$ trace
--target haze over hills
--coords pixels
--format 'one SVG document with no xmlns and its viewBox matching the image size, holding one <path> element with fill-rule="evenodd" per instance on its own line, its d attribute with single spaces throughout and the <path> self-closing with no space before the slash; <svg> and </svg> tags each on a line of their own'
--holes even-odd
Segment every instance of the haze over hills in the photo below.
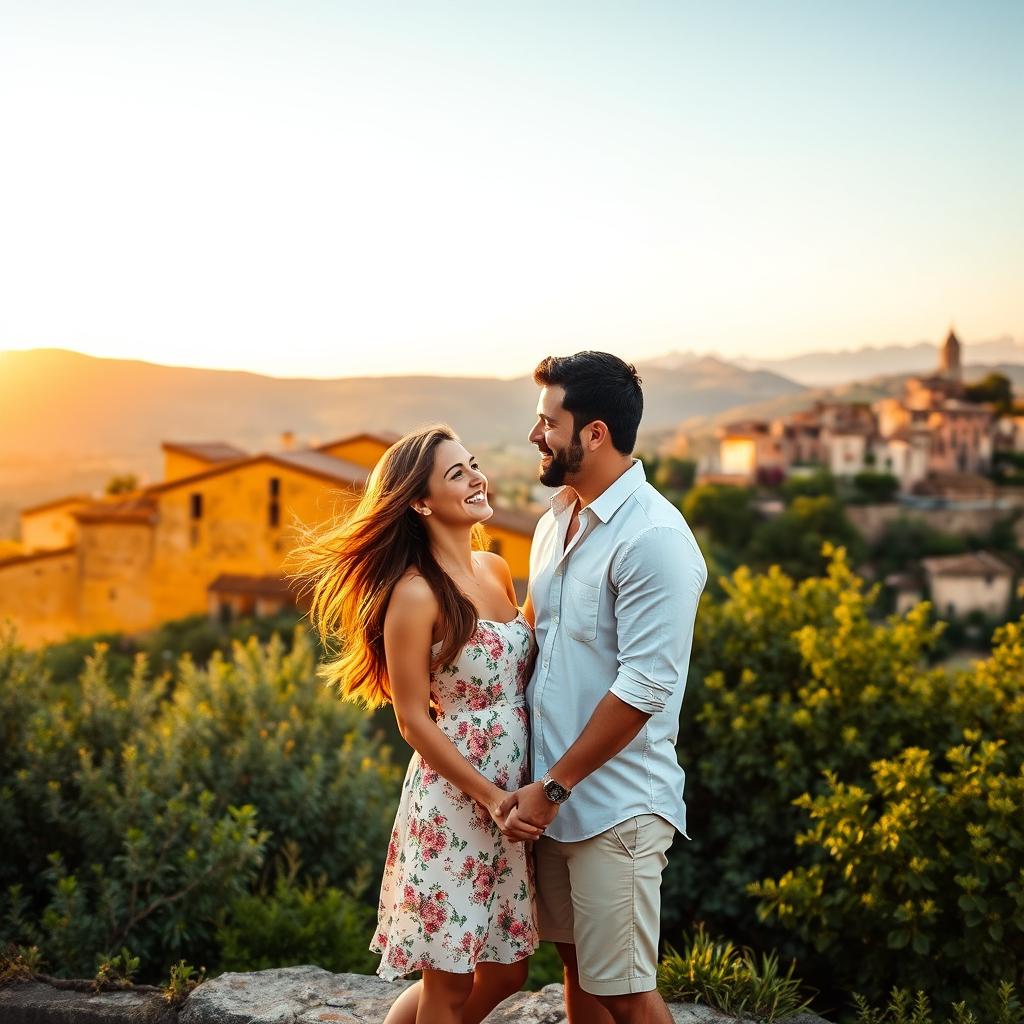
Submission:
<svg viewBox="0 0 1024 1024">
<path fill-rule="evenodd" d="M 9 533 L 14 509 L 66 493 L 97 489 L 114 473 L 135 472 L 143 481 L 157 479 L 161 468 L 160 441 L 225 440 L 254 451 L 277 448 L 283 431 L 292 430 L 300 443 L 321 442 L 362 430 L 402 431 L 436 419 L 450 421 L 472 445 L 515 446 L 530 454 L 525 438 L 532 421 L 537 391 L 531 379 L 423 377 L 342 378 L 327 380 L 276 378 L 249 373 L 170 367 L 138 361 L 103 359 L 58 349 L 0 352 L 0 517 L 0 534 Z M 641 364 L 645 393 L 645 430 L 667 429 L 689 416 L 710 416 L 737 405 L 802 392 L 804 387 L 770 371 L 741 369 L 717 359 L 703 357 L 674 370 Z"/>
<path fill-rule="evenodd" d="M 939 346 L 929 342 L 921 342 L 911 345 L 867 346 L 851 350 L 834 351 L 820 350 L 780 359 L 765 359 L 757 357 L 738 357 L 730 360 L 731 365 L 751 370 L 760 369 L 779 374 L 809 387 L 833 386 L 874 377 L 926 373 L 934 369 L 938 361 Z M 1009 335 L 998 339 L 965 345 L 965 359 L 971 365 L 1024 364 L 1024 343 L 1017 342 Z M 701 357 L 691 349 L 672 352 L 649 361 L 650 365 L 665 369 L 678 369 Z"/>
</svg>

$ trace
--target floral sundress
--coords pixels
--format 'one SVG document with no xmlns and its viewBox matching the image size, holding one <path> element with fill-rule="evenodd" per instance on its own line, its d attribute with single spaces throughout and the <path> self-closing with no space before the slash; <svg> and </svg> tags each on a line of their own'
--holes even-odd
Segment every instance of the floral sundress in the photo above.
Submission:
<svg viewBox="0 0 1024 1024">
<path fill-rule="evenodd" d="M 379 901 L 378 928 L 370 949 L 383 955 L 377 973 L 388 981 L 423 968 L 470 974 L 478 962 L 513 963 L 531 954 L 537 946 L 532 859 L 527 844 L 507 841 L 484 808 L 433 770 L 416 752 L 408 767 L 389 845 Z M 482 620 L 454 663 L 431 673 L 431 692 L 438 710 L 437 724 L 472 765 L 501 788 L 511 791 L 529 781 L 528 716 L 525 700 L 533 642 L 532 630 L 520 614 L 511 623 Z"/>
</svg>

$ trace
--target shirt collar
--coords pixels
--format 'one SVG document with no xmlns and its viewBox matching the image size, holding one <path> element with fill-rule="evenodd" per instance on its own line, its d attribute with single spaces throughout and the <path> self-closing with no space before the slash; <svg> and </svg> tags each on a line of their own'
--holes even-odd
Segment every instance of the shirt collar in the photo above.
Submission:
<svg viewBox="0 0 1024 1024">
<path fill-rule="evenodd" d="M 601 522 L 607 522 L 630 496 L 645 482 L 646 478 L 642 463 L 634 458 L 632 466 L 617 479 L 600 495 L 587 506 Z M 576 490 L 569 486 L 563 486 L 551 497 L 551 507 L 556 517 L 577 500 Z"/>
</svg>

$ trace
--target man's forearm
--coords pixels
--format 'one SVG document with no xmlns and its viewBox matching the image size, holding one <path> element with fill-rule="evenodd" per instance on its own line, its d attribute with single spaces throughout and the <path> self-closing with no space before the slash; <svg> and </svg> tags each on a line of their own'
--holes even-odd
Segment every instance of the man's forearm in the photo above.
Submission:
<svg viewBox="0 0 1024 1024">
<path fill-rule="evenodd" d="M 643 727 L 651 716 L 638 710 L 609 692 L 599 702 L 581 734 L 568 750 L 550 770 L 551 777 L 570 790 L 627 746 Z"/>
</svg>

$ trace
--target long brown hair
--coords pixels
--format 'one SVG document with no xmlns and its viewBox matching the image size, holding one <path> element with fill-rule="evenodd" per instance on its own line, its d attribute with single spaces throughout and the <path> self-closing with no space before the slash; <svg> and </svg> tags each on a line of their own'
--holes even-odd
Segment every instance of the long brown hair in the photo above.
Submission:
<svg viewBox="0 0 1024 1024">
<path fill-rule="evenodd" d="M 337 687 L 342 696 L 375 707 L 392 702 L 383 639 L 385 615 L 395 584 L 411 566 L 427 580 L 440 606 L 441 643 L 431 666 L 451 664 L 477 627 L 477 610 L 435 560 L 422 517 L 412 510 L 413 503 L 428 496 L 428 484 L 438 446 L 445 440 L 460 440 L 448 425 L 438 424 L 405 435 L 386 451 L 371 473 L 359 502 L 349 515 L 316 529 L 305 530 L 302 542 L 288 558 L 295 571 L 290 574 L 310 600 L 309 615 L 329 654 L 319 673 L 329 684 Z M 481 526 L 473 527 L 473 547 L 487 546 Z"/>
</svg>

